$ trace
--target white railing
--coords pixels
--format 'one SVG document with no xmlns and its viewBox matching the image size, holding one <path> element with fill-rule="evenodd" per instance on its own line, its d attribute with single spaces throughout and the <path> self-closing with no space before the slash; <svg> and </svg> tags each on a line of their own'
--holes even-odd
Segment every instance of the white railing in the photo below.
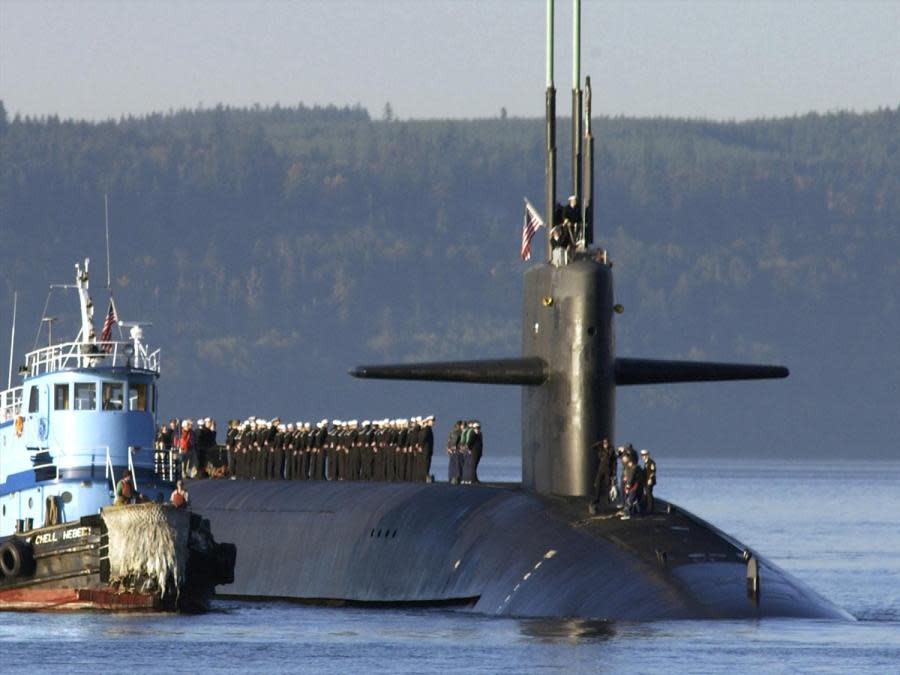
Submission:
<svg viewBox="0 0 900 675">
<path fill-rule="evenodd" d="M 4 422 L 12 419 L 22 412 L 23 387 L 20 386 L 0 392 L 0 422 Z"/>
<path fill-rule="evenodd" d="M 101 367 L 130 367 L 150 371 L 158 374 L 160 370 L 160 349 L 151 352 L 142 344 L 135 345 L 132 341 L 89 343 L 75 342 L 56 344 L 26 354 L 26 366 L 30 377 L 72 368 Z"/>
<path fill-rule="evenodd" d="M 117 483 L 114 472 L 114 468 L 108 446 L 107 446 L 106 451 L 105 462 L 106 478 L 110 479 L 113 492 L 115 493 Z M 128 468 L 130 472 L 132 483 L 135 493 L 137 492 L 138 486 L 136 474 L 133 461 L 133 448 L 129 445 L 128 452 Z"/>
</svg>

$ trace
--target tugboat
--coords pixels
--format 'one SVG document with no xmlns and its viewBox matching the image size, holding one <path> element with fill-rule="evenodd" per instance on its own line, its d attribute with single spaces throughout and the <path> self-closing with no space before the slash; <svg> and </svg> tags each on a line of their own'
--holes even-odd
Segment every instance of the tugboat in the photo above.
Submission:
<svg viewBox="0 0 900 675">
<path fill-rule="evenodd" d="M 113 340 L 111 330 L 118 321 L 112 296 L 100 340 L 93 331 L 93 304 L 89 290 L 89 263 L 75 266 L 75 283 L 80 305 L 81 328 L 74 341 L 49 345 L 28 353 L 19 371 L 24 384 L 0 392 L 0 609 L 71 609 L 162 610 L 203 611 L 217 584 L 232 583 L 236 549 L 232 544 L 216 544 L 207 520 L 166 503 L 174 486 L 155 473 L 153 444 L 157 404 L 157 383 L 160 373 L 160 352 L 145 345 L 141 325 L 130 325 L 129 340 Z M 116 484 L 128 472 L 137 503 L 112 506 Z"/>
</svg>

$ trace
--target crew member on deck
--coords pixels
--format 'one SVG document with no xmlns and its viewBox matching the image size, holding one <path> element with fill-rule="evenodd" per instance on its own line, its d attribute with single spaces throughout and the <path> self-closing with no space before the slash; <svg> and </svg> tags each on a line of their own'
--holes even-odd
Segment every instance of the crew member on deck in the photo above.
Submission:
<svg viewBox="0 0 900 675">
<path fill-rule="evenodd" d="M 176 483 L 176 488 L 171 494 L 170 499 L 170 503 L 177 508 L 186 508 L 190 506 L 189 493 L 184 487 L 184 482 L 180 478 Z"/>
<path fill-rule="evenodd" d="M 459 484 L 461 479 L 461 456 L 460 454 L 461 438 L 463 430 L 463 421 L 457 420 L 448 435 L 446 449 L 449 461 L 448 466 L 448 482 L 453 485 Z"/>
<path fill-rule="evenodd" d="M 608 438 L 604 438 L 601 442 L 594 444 L 593 448 L 597 448 L 598 456 L 598 464 L 594 482 L 594 498 L 589 507 L 590 514 L 595 514 L 601 504 L 606 504 L 610 502 L 611 488 L 615 481 L 616 467 L 616 458 Z"/>
<path fill-rule="evenodd" d="M 648 449 L 642 449 L 640 453 L 643 464 L 644 478 L 645 482 L 644 487 L 644 496 L 645 512 L 649 514 L 653 513 L 654 508 L 653 489 L 656 483 L 656 464 L 650 455 Z"/>
<path fill-rule="evenodd" d="M 117 483 L 115 489 L 115 496 L 114 505 L 118 506 L 133 503 L 135 496 L 134 488 L 130 470 L 127 469 L 123 472 L 122 477 Z"/>
</svg>

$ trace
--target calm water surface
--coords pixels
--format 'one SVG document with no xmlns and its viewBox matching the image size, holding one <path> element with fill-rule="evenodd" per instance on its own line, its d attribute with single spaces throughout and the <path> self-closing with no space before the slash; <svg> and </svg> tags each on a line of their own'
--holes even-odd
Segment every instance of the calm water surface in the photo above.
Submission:
<svg viewBox="0 0 900 675">
<path fill-rule="evenodd" d="M 498 619 L 445 610 L 380 610 L 324 608 L 282 603 L 216 601 L 213 612 L 199 617 L 143 615 L 120 616 L 89 613 L 62 615 L 0 613 L 0 672 L 91 673 L 121 670 L 140 672 L 313 672 L 317 673 L 528 672 L 673 672 L 677 673 L 762 672 L 900 673 L 900 463 L 876 462 L 855 477 L 845 464 L 750 462 L 730 460 L 668 460 L 660 456 L 658 494 L 698 514 L 753 547 L 859 618 L 856 623 L 791 620 L 624 623 Z M 486 458 L 481 473 L 484 480 L 518 480 L 518 459 Z M 446 466 L 435 463 L 438 477 Z"/>
</svg>

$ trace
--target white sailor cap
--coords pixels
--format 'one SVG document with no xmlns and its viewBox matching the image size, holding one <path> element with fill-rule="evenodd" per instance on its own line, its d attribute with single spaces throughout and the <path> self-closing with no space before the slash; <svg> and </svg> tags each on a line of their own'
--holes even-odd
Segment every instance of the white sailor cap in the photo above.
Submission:
<svg viewBox="0 0 900 675">
<path fill-rule="evenodd" d="M 643 449 L 640 451 L 640 455 L 649 455 L 649 451 L 647 449 Z"/>
<path fill-rule="evenodd" d="M 365 420 L 362 422 L 363 426 L 367 426 L 371 425 L 371 421 L 369 420 Z"/>
</svg>

